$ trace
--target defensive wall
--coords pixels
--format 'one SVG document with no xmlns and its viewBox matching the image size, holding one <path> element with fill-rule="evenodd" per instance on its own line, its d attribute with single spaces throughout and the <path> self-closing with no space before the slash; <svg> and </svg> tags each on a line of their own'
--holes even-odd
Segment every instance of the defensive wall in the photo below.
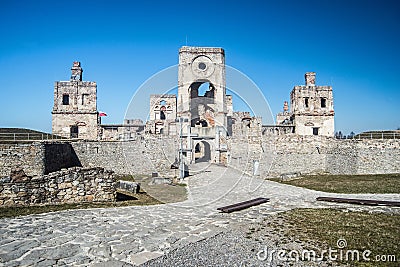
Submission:
<svg viewBox="0 0 400 267">
<path fill-rule="evenodd" d="M 280 135 L 282 136 L 263 136 L 261 140 L 259 137 L 235 138 L 229 140 L 230 154 L 230 167 L 241 169 L 245 169 L 247 173 L 253 173 L 254 161 L 259 161 L 259 166 L 258 174 L 262 176 L 276 177 L 282 174 L 297 172 L 303 174 L 377 174 L 400 173 L 400 139 L 365 139 L 361 140 L 353 139 L 342 140 L 320 136 Z"/>
<path fill-rule="evenodd" d="M 28 144 L 0 144 L 0 205 L 25 205 L 30 204 L 110 200 L 115 200 L 115 180 L 112 173 L 121 174 L 150 174 L 157 171 L 162 176 L 169 177 L 178 176 L 178 170 L 170 168 L 178 153 L 179 141 L 178 137 L 159 137 L 139 138 L 133 141 L 88 141 L 66 142 L 39 142 Z M 236 138 L 228 138 L 227 143 L 228 152 L 227 157 L 228 166 L 253 174 L 256 161 L 258 166 L 256 174 L 262 177 L 277 177 L 283 174 L 293 173 L 310 174 L 373 174 L 400 173 L 400 139 L 342 140 L 320 136 L 300 136 L 296 135 L 264 136 L 255 135 Z"/>
</svg>

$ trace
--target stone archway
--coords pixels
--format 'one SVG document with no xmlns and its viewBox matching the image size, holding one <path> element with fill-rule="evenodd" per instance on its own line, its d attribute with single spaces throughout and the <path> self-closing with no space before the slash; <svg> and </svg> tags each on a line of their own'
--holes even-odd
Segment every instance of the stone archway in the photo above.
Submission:
<svg viewBox="0 0 400 267">
<path fill-rule="evenodd" d="M 195 147 L 194 152 L 195 150 L 195 163 L 205 162 L 209 162 L 211 159 L 211 147 L 209 143 L 205 141 L 201 141 L 196 144 Z"/>
</svg>

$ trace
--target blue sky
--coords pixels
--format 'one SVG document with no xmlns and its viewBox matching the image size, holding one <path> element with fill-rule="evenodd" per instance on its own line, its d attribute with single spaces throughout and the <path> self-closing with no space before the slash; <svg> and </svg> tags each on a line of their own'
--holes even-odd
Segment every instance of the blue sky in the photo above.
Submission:
<svg viewBox="0 0 400 267">
<path fill-rule="evenodd" d="M 317 85 L 333 85 L 335 101 L 336 129 L 346 133 L 370 130 L 393 129 L 400 127 L 399 83 L 400 71 L 400 5 L 398 1 L 326 1 L 224 1 L 95 1 L 34 1 L 0 0 L 0 78 L 1 84 L 0 113 L 0 127 L 17 127 L 51 131 L 51 115 L 54 81 L 69 79 L 72 61 L 82 61 L 84 80 L 96 81 L 98 85 L 98 109 L 107 112 L 109 116 L 103 119 L 103 123 L 121 123 L 130 100 L 136 89 L 153 74 L 165 68 L 178 63 L 178 48 L 184 45 L 224 47 L 226 54 L 226 63 L 249 76 L 262 90 L 274 114 L 280 111 L 293 86 L 304 83 L 304 72 L 317 71 Z"/>
</svg>

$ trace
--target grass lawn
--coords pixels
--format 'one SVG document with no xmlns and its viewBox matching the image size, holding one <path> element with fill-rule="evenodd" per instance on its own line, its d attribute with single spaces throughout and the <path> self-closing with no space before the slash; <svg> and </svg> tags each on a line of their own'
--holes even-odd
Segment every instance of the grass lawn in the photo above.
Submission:
<svg viewBox="0 0 400 267">
<path fill-rule="evenodd" d="M 347 250 L 360 250 L 360 256 L 363 250 L 371 250 L 370 258 L 370 262 L 363 261 L 357 262 L 349 261 L 344 263 L 353 266 L 399 266 L 400 258 L 400 215 L 378 213 L 356 212 L 334 209 L 297 209 L 280 214 L 282 216 L 286 226 L 285 235 L 289 236 L 293 236 L 303 241 L 317 241 L 322 245 L 322 249 L 338 249 L 337 242 L 340 239 L 345 239 L 348 245 L 342 249 L 345 254 Z M 384 256 L 395 255 L 397 263 L 379 262 L 374 259 L 379 255 Z M 277 231 L 283 228 L 280 226 L 274 225 L 265 220 L 266 224 L 273 228 L 275 227 Z"/>
<path fill-rule="evenodd" d="M 171 184 L 152 184 L 151 182 L 153 178 L 151 176 L 143 174 L 136 174 L 134 175 L 122 175 L 116 178 L 120 180 L 132 181 L 140 183 L 140 187 L 155 199 L 156 199 L 164 203 L 174 203 L 183 201 L 187 199 L 187 193 L 186 184 L 181 184 L 174 182 Z"/>
<path fill-rule="evenodd" d="M 377 175 L 324 175 L 306 176 L 301 178 L 288 181 L 281 181 L 277 178 L 271 179 L 271 180 L 280 182 L 286 184 L 307 188 L 319 191 L 338 193 L 400 193 L 400 174 L 381 174 Z"/>
</svg>

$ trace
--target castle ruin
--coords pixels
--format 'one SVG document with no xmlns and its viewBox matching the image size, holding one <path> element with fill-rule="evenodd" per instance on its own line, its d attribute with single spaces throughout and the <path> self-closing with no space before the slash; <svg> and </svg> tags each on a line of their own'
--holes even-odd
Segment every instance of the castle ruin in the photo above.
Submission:
<svg viewBox="0 0 400 267">
<path fill-rule="evenodd" d="M 305 85 L 295 86 L 290 95 L 290 110 L 288 103 L 284 103 L 284 111 L 276 115 L 276 125 L 262 125 L 262 118 L 253 116 L 248 112 L 234 111 L 231 95 L 226 94 L 225 52 L 222 48 L 200 47 L 192 47 L 184 46 L 179 49 L 178 86 L 178 94 L 149 95 L 150 107 L 148 121 L 144 122 L 139 119 L 129 119 L 120 124 L 103 125 L 97 107 L 97 82 L 86 82 L 81 80 L 83 71 L 79 62 L 73 63 L 70 81 L 60 81 L 55 83 L 54 96 L 54 105 L 52 113 L 52 124 L 53 134 L 73 139 L 100 140 L 133 140 L 139 136 L 150 135 L 179 136 L 184 139 L 180 147 L 188 164 L 202 161 L 210 161 L 216 163 L 226 164 L 229 151 L 227 143 L 229 138 L 236 136 L 247 136 L 278 135 L 319 136 L 334 137 L 334 116 L 332 86 L 316 86 L 316 72 L 309 72 L 305 74 Z"/>
</svg>

